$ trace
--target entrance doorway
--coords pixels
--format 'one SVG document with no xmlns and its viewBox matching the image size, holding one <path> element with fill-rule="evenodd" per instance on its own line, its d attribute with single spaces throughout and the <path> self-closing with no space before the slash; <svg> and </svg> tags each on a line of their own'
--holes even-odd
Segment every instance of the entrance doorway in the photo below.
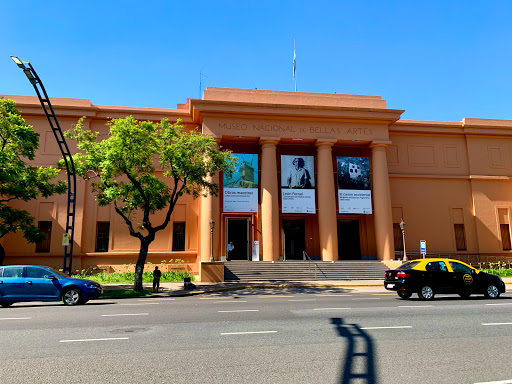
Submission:
<svg viewBox="0 0 512 384">
<path fill-rule="evenodd" d="M 234 250 L 229 255 L 230 260 L 249 260 L 249 219 L 227 218 L 227 233 L 226 244 L 232 241 L 234 246 Z M 227 255 L 227 251 L 226 249 L 226 257 Z"/>
<path fill-rule="evenodd" d="M 360 260 L 361 258 L 360 240 L 359 225 L 359 220 L 338 220 L 337 223 L 338 249 L 338 260 Z"/>
<path fill-rule="evenodd" d="M 303 260 L 303 253 L 305 250 L 305 220 L 303 219 L 287 220 L 283 219 L 282 222 L 283 237 L 284 251 L 284 260 Z"/>
</svg>

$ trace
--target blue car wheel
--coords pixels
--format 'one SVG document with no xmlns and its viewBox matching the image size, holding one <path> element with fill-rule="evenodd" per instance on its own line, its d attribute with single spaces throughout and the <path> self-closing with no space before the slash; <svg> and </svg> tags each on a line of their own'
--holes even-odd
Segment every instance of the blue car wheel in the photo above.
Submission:
<svg viewBox="0 0 512 384">
<path fill-rule="evenodd" d="M 71 306 L 75 305 L 80 304 L 82 300 L 82 296 L 81 291 L 77 288 L 69 288 L 64 291 L 62 295 L 62 300 L 65 305 Z"/>
</svg>

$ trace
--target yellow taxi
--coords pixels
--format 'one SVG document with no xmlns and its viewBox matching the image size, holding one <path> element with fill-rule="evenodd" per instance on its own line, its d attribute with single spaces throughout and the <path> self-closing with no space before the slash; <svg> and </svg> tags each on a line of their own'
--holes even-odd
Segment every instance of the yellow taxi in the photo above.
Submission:
<svg viewBox="0 0 512 384">
<path fill-rule="evenodd" d="M 384 287 L 388 290 L 395 291 L 403 300 L 411 297 L 413 293 L 417 293 L 419 298 L 425 300 L 432 300 L 437 293 L 444 294 L 457 294 L 466 299 L 472 294 L 483 294 L 488 298 L 498 298 L 500 294 L 505 292 L 505 284 L 500 277 L 483 272 L 461 261 L 444 258 L 425 258 L 406 262 L 396 269 L 385 271 Z"/>
</svg>

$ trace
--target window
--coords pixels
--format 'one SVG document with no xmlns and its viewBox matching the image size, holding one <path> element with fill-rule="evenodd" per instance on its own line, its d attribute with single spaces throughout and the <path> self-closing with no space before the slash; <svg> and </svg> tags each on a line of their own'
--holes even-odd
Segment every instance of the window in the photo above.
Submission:
<svg viewBox="0 0 512 384">
<path fill-rule="evenodd" d="M 172 251 L 185 251 L 185 222 L 174 222 L 173 225 L 173 234 Z"/>
<path fill-rule="evenodd" d="M 414 268 L 420 262 L 416 261 L 410 261 L 412 262 L 407 262 L 401 265 L 401 266 L 395 269 L 399 270 L 408 270 Z"/>
<path fill-rule="evenodd" d="M 441 261 L 439 262 L 431 262 L 427 263 L 426 268 L 427 271 L 442 271 L 447 272 L 447 268 L 445 263 Z"/>
<path fill-rule="evenodd" d="M 454 272 L 471 273 L 472 271 L 472 269 L 460 263 L 449 261 L 450 265 L 453 271 Z"/>
<path fill-rule="evenodd" d="M 4 269 L 3 278 L 19 278 L 23 277 L 23 267 L 5 267 Z"/>
<path fill-rule="evenodd" d="M 26 276 L 28 278 L 47 278 L 51 273 L 44 269 L 35 267 L 27 267 L 27 271 Z"/>
<path fill-rule="evenodd" d="M 393 223 L 393 229 L 394 239 L 395 251 L 403 251 L 404 249 L 402 232 L 399 223 Z"/>
<path fill-rule="evenodd" d="M 95 251 L 98 252 L 108 252 L 109 240 L 110 222 L 97 222 L 96 235 L 96 242 Z"/>
<path fill-rule="evenodd" d="M 36 252 L 49 252 L 50 250 L 51 239 L 52 227 L 52 221 L 39 221 L 38 223 L 38 227 L 40 231 L 46 235 L 46 239 L 36 244 Z"/>
<path fill-rule="evenodd" d="M 505 250 L 510 250 L 512 249 L 511 242 L 509 224 L 500 224 L 501 235 L 502 243 L 502 249 Z"/>
<path fill-rule="evenodd" d="M 467 249 L 466 246 L 465 233 L 464 228 L 464 224 L 454 224 L 454 230 L 455 234 L 456 246 L 457 251 L 464 251 Z"/>
</svg>

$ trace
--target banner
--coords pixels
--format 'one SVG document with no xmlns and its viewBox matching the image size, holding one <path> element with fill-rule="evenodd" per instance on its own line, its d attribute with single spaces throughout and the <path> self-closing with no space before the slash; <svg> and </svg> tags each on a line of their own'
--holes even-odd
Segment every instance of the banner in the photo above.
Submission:
<svg viewBox="0 0 512 384">
<path fill-rule="evenodd" d="M 257 212 L 258 208 L 258 154 L 234 154 L 230 155 L 237 160 L 237 168 L 230 178 L 224 177 L 223 190 L 223 208 L 224 212 Z"/>
<path fill-rule="evenodd" d="M 364 157 L 337 157 L 337 169 L 338 197 L 339 213 L 355 213 L 372 214 L 371 194 L 369 165 L 369 159 Z"/>
<path fill-rule="evenodd" d="M 315 213 L 315 191 L 314 168 L 314 156 L 293 156 L 281 155 L 281 179 L 282 213 Z"/>
</svg>

